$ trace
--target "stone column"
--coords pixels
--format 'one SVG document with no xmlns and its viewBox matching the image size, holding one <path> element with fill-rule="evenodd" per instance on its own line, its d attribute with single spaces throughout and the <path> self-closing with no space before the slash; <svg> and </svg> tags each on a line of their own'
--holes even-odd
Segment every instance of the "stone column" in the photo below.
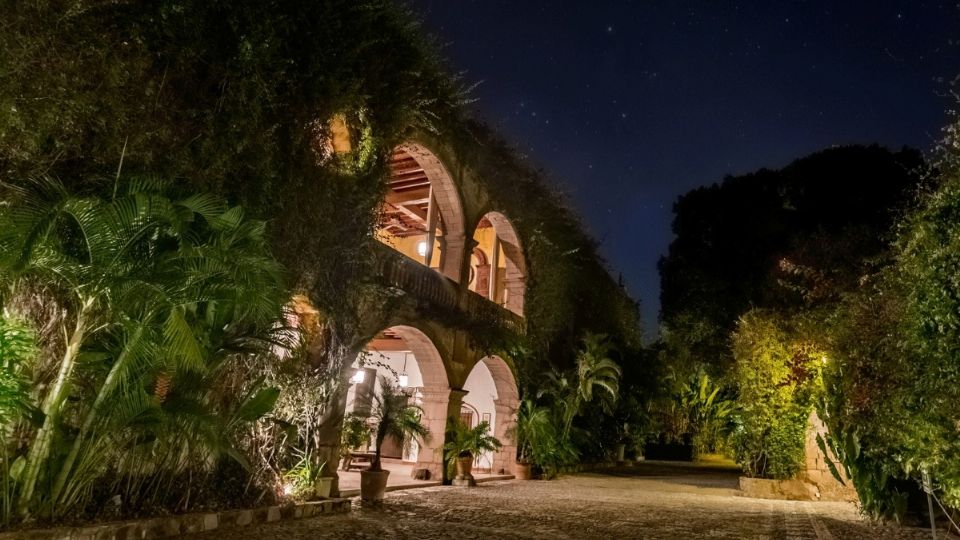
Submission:
<svg viewBox="0 0 960 540">
<path fill-rule="evenodd" d="M 321 476 L 332 478 L 331 491 L 331 496 L 339 496 L 339 479 L 338 472 L 340 465 L 340 447 L 341 435 L 347 402 L 347 390 L 349 386 L 344 377 L 341 378 L 344 379 L 338 387 L 336 393 L 332 396 L 328 407 L 320 421 L 316 436 L 318 443 L 317 458 L 326 463 Z"/>
<path fill-rule="evenodd" d="M 426 441 L 420 444 L 416 465 L 413 471 L 415 477 L 418 469 L 426 469 L 430 471 L 430 480 L 437 480 L 442 479 L 444 474 L 443 451 L 447 419 L 450 415 L 450 409 L 455 407 L 458 414 L 462 403 L 462 398 L 466 391 L 445 389 L 424 389 L 420 391 L 422 401 L 420 405 L 423 411 L 422 422 L 428 429 L 430 433 Z"/>
<path fill-rule="evenodd" d="M 495 425 L 493 429 L 494 435 L 503 445 L 500 451 L 496 452 L 493 459 L 492 474 L 513 474 L 513 467 L 516 460 L 517 446 L 515 440 L 510 436 L 512 429 L 515 425 L 519 401 L 514 399 L 495 399 L 494 403 L 495 411 Z"/>
<path fill-rule="evenodd" d="M 463 283 L 464 278 L 463 274 L 465 253 L 467 249 L 465 236 L 461 234 L 459 235 L 446 235 L 443 237 L 444 243 L 444 250 L 441 261 L 441 273 L 459 283 Z"/>
</svg>

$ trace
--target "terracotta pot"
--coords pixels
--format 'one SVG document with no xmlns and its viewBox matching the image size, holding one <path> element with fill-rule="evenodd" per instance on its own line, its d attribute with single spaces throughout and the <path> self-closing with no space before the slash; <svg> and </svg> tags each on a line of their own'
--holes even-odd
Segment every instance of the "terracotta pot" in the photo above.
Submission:
<svg viewBox="0 0 960 540">
<path fill-rule="evenodd" d="M 365 470 L 360 472 L 361 478 L 361 487 L 360 485 L 361 498 L 362 502 L 375 503 L 383 500 L 388 477 L 390 471 L 386 470 L 378 471 L 373 471 Z"/>
<path fill-rule="evenodd" d="M 462 479 L 472 477 L 472 468 L 474 459 L 473 456 L 468 456 L 464 457 L 462 456 L 457 458 L 456 466 L 457 476 L 458 479 Z"/>
<path fill-rule="evenodd" d="M 514 473 L 515 479 L 520 480 L 530 480 L 532 477 L 532 467 L 530 463 L 515 462 Z"/>
</svg>

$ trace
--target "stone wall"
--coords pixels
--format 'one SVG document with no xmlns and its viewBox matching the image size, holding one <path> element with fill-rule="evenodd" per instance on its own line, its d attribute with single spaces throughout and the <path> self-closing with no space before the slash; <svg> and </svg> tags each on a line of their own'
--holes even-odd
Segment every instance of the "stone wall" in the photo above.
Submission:
<svg viewBox="0 0 960 540">
<path fill-rule="evenodd" d="M 250 526 L 255 524 L 306 518 L 328 514 L 345 513 L 350 512 L 352 504 L 351 499 L 330 499 L 321 501 L 298 503 L 282 506 L 274 506 L 242 510 L 233 510 L 211 513 L 198 513 L 169 516 L 132 521 L 100 524 L 81 527 L 17 531 L 0 534 L 0 540 L 115 540 L 161 538 L 174 537 L 207 531 Z"/>
</svg>

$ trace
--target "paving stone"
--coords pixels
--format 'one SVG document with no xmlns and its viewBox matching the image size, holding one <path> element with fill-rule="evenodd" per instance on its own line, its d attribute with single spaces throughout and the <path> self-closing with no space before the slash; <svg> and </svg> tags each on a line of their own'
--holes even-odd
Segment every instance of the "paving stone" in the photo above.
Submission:
<svg viewBox="0 0 960 540">
<path fill-rule="evenodd" d="M 737 489 L 737 473 L 689 468 L 659 468 L 651 464 L 562 477 L 553 481 L 513 481 L 484 483 L 474 488 L 430 487 L 388 493 L 382 506 L 372 507 L 355 504 L 352 513 L 208 532 L 189 537 L 196 540 L 263 540 L 280 537 L 284 540 L 382 538 L 429 540 L 452 538 L 463 540 L 500 538 L 509 539 L 674 539 L 678 538 L 823 540 L 928 539 L 931 533 L 924 529 L 877 526 L 861 518 L 852 503 L 766 500 L 743 497 Z"/>
</svg>

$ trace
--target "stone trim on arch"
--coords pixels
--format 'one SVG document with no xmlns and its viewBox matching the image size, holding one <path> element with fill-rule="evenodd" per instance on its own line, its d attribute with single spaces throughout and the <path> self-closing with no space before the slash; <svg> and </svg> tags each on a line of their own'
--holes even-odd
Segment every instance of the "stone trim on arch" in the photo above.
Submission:
<svg viewBox="0 0 960 540">
<path fill-rule="evenodd" d="M 442 216 L 442 228 L 440 269 L 443 274 L 457 282 L 461 282 L 464 263 L 466 242 L 465 235 L 464 210 L 459 190 L 448 170 L 434 152 L 417 142 L 407 141 L 399 145 L 394 149 L 405 152 L 417 162 L 430 182 L 434 198 Z"/>
<path fill-rule="evenodd" d="M 506 291 L 506 298 L 505 307 L 518 315 L 523 316 L 525 300 L 527 267 L 525 256 L 519 236 L 510 220 L 503 213 L 496 211 L 489 211 L 482 217 L 489 221 L 493 227 L 500 247 L 504 254 L 506 270 L 504 280 L 504 287 Z"/>
</svg>

